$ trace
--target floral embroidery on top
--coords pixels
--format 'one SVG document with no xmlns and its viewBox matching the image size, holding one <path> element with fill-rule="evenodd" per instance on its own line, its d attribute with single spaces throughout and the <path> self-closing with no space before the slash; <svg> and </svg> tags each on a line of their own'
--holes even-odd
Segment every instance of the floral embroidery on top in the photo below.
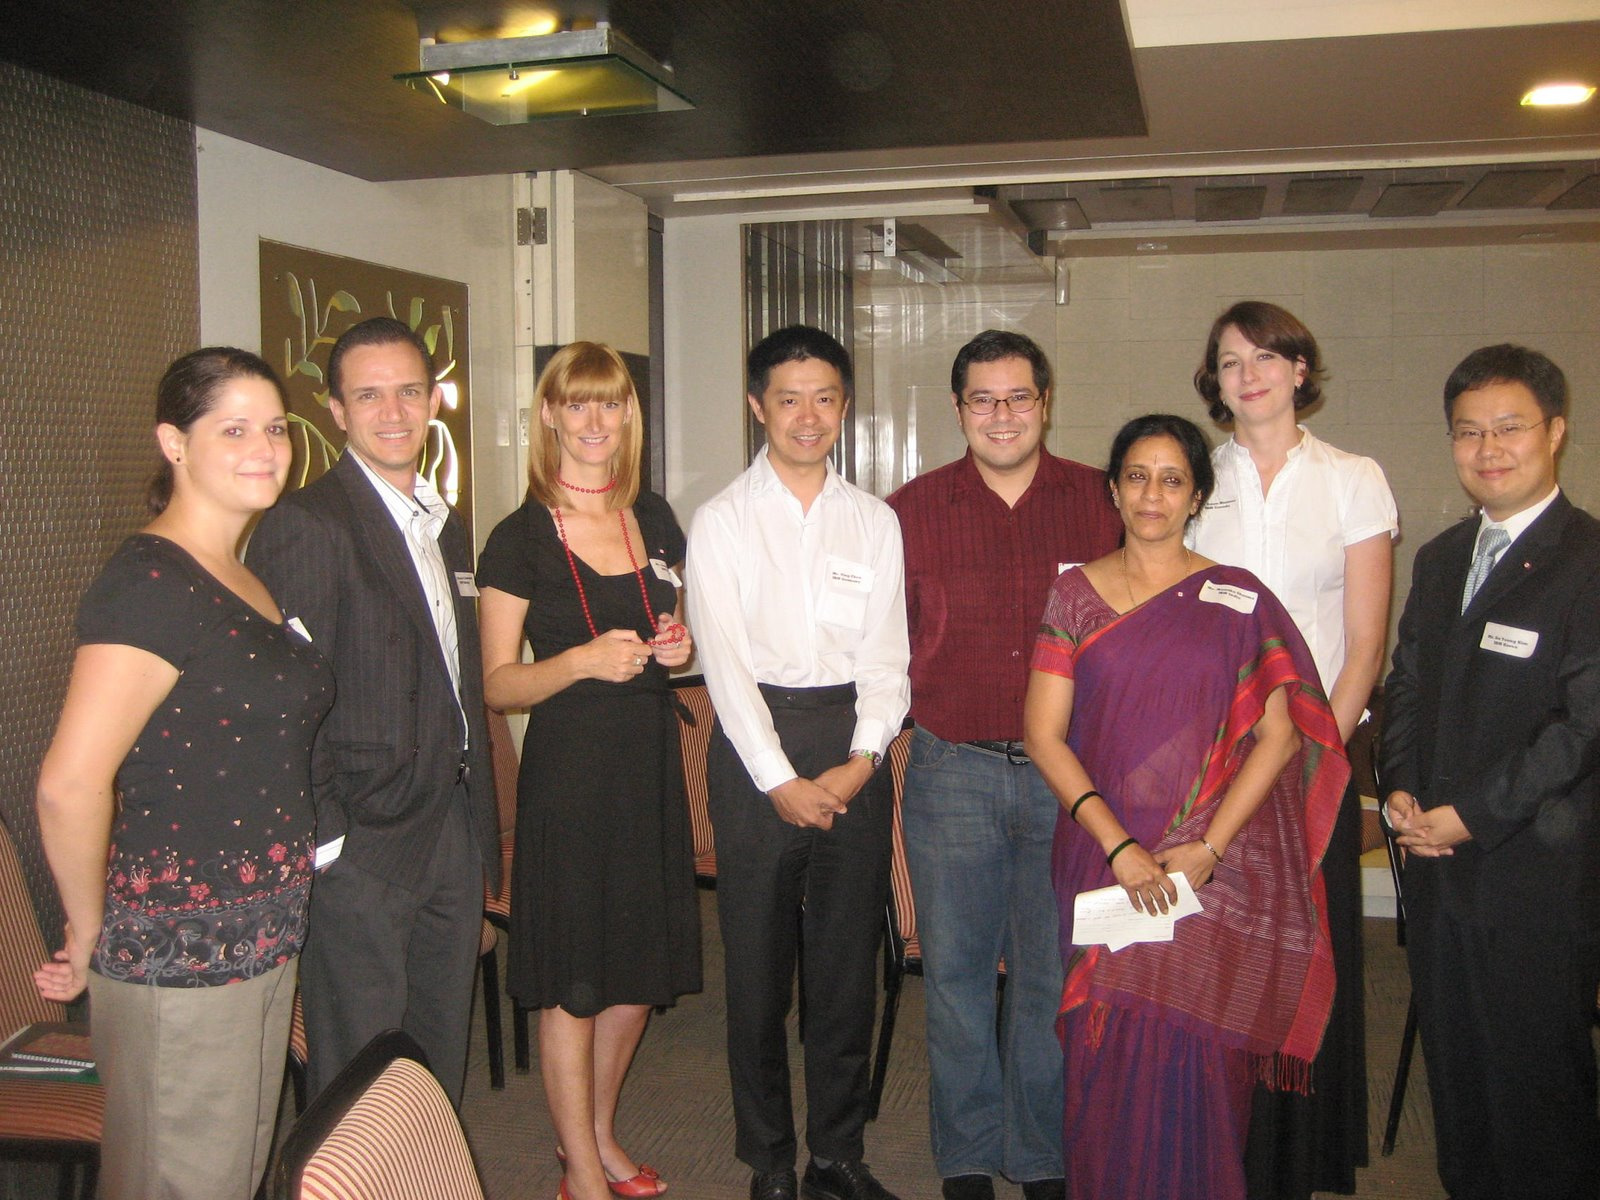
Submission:
<svg viewBox="0 0 1600 1200">
<path fill-rule="evenodd" d="M 179 669 L 178 681 L 144 728 L 117 774 L 120 808 L 113 826 L 104 921 L 92 968 L 107 978 L 165 986 L 219 985 L 255 977 L 289 960 L 303 945 L 314 849 L 314 819 L 310 782 L 310 748 L 317 728 L 333 699 L 333 676 L 318 651 L 253 611 L 173 544 L 146 534 L 127 540 L 86 594 L 79 616 L 79 641 L 134 645 L 158 655 Z"/>
</svg>

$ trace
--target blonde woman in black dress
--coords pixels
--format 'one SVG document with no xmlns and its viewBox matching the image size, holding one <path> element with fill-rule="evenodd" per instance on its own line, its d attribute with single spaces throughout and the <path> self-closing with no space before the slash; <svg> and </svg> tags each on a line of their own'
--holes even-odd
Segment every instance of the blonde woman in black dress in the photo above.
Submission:
<svg viewBox="0 0 1600 1200">
<path fill-rule="evenodd" d="M 658 1196 L 668 1187 L 656 1170 L 635 1160 L 616 1139 L 614 1120 L 621 1086 L 651 1009 L 701 988 L 698 905 L 694 893 L 690 827 L 682 789 L 677 723 L 668 688 L 668 670 L 687 662 L 693 645 L 682 622 L 679 582 L 685 539 L 665 500 L 639 487 L 643 419 L 631 380 L 618 354 L 603 345 L 578 341 L 557 352 L 539 379 L 530 448 L 528 501 L 495 528 L 478 563 L 486 698 L 496 709 L 530 709 L 523 751 L 514 860 L 508 989 L 523 1006 L 540 1008 L 540 1064 L 564 1169 L 562 1200 Z M 532 647 L 533 661 L 523 662 L 523 640 Z"/>
</svg>

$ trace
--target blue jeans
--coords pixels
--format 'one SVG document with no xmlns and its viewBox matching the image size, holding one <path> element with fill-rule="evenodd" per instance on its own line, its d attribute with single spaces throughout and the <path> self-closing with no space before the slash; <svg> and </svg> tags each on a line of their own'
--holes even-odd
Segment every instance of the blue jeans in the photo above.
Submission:
<svg viewBox="0 0 1600 1200">
<path fill-rule="evenodd" d="M 1062 1176 L 1062 1051 L 1054 1031 L 1063 978 L 1057 935 L 1057 908 L 1049 873 L 1058 804 L 1035 768 L 971 746 L 943 741 L 919 726 L 914 730 L 903 800 L 904 839 L 914 895 L 926 983 L 932 1149 L 940 1175 L 1000 1174 L 1019 1182 Z M 1007 971 L 998 1043 L 996 1039 L 996 970 L 1003 955 Z"/>
</svg>

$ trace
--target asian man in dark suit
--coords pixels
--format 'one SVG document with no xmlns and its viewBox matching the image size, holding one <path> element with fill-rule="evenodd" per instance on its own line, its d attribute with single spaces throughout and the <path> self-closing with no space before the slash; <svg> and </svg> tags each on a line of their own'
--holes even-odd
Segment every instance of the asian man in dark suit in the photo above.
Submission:
<svg viewBox="0 0 1600 1200">
<path fill-rule="evenodd" d="M 373 317 L 344 332 L 329 354 L 330 409 L 347 438 L 346 452 L 332 469 L 305 488 L 288 493 L 263 519 L 247 548 L 250 565 L 333 665 L 338 696 L 317 738 L 313 764 L 319 851 L 301 976 L 308 1041 L 310 1090 L 317 1093 L 375 1034 L 400 1027 L 418 1040 L 447 1094 L 460 1103 L 485 879 L 497 886 L 500 859 L 483 699 L 470 544 L 463 524 L 415 468 L 441 399 L 425 344 L 399 320 Z"/>
<path fill-rule="evenodd" d="M 1457 476 L 1481 510 L 1418 551 L 1387 692 L 1382 754 L 1388 823 L 1409 853 L 1405 876 L 1408 948 L 1434 1114 L 1440 1177 L 1453 1200 L 1593 1200 L 1600 1195 L 1600 1123 L 1596 1116 L 1596 1063 L 1590 1028 L 1600 976 L 1600 522 L 1570 503 L 1556 484 L 1556 458 L 1566 432 L 1567 383 L 1559 367 L 1537 351 L 1504 344 L 1475 351 L 1455 369 L 1445 387 L 1445 409 Z"/>
</svg>

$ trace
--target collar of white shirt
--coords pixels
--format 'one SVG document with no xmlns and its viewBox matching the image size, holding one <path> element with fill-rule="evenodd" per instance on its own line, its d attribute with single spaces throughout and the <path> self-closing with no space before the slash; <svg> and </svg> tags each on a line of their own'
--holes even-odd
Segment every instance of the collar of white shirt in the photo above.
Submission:
<svg viewBox="0 0 1600 1200">
<path fill-rule="evenodd" d="M 756 456 L 749 473 L 749 494 L 753 496 L 777 492 L 793 496 L 792 492 L 779 476 L 769 461 L 768 448 L 764 445 Z M 826 477 L 817 499 L 825 498 L 841 489 L 843 484 L 831 461 L 825 461 Z"/>
<path fill-rule="evenodd" d="M 1317 441 L 1304 424 L 1296 424 L 1301 438 L 1287 451 L 1287 459 L 1291 461 L 1297 458 Z M 1250 450 L 1241 444 L 1234 434 L 1225 444 L 1237 458 L 1248 460 L 1252 457 Z"/>
<path fill-rule="evenodd" d="M 1475 548 L 1484 530 L 1495 523 L 1509 535 L 1509 540 L 1505 549 L 1509 548 L 1554 501 L 1561 491 L 1558 485 L 1551 493 L 1538 503 L 1515 514 L 1501 522 L 1494 522 L 1485 513 L 1481 515 L 1479 528 L 1474 540 Z"/>
<path fill-rule="evenodd" d="M 358 454 L 348 450 L 371 483 L 403 534 L 414 517 L 420 515 L 430 537 L 436 538 L 442 529 L 448 514 L 448 508 L 431 483 L 419 473 L 415 475 L 412 494 L 408 495 L 381 476 Z"/>
</svg>

